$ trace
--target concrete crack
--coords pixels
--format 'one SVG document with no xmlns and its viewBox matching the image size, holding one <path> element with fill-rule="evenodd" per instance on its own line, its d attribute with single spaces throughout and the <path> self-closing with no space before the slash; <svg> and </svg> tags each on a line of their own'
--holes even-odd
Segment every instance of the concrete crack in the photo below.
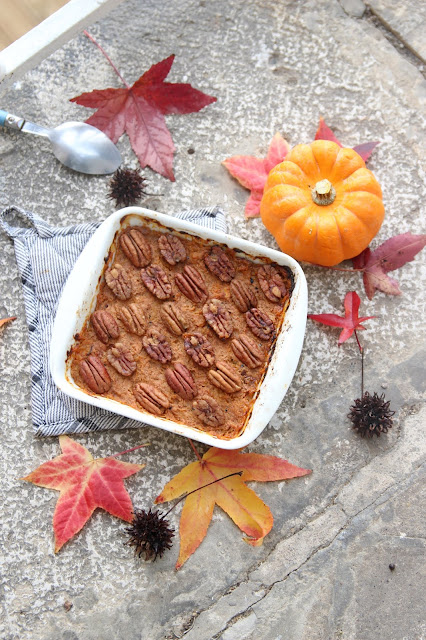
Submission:
<svg viewBox="0 0 426 640">
<path fill-rule="evenodd" d="M 349 516 L 344 525 L 340 527 L 331 540 L 315 547 L 303 562 L 289 572 L 281 580 L 276 580 L 269 585 L 264 584 L 258 587 L 264 591 L 257 600 L 250 603 L 247 607 L 230 618 L 222 629 L 212 636 L 210 640 L 218 640 L 225 631 L 232 626 L 239 620 L 250 615 L 254 606 L 266 598 L 272 589 L 277 585 L 286 582 L 290 576 L 299 571 L 318 553 L 331 547 L 342 532 L 348 529 L 355 519 L 373 507 L 378 504 L 383 504 L 394 496 L 396 486 L 398 491 L 402 491 L 413 481 L 413 477 L 419 469 L 426 466 L 426 463 L 421 463 L 416 467 L 405 481 L 401 483 L 396 482 L 388 487 L 367 505 L 358 510 L 353 516 Z M 240 585 L 250 582 L 250 576 L 258 567 L 254 567 L 248 574 L 246 580 L 241 580 L 238 584 L 227 590 L 228 593 L 236 588 Z M 333 503 L 329 503 L 327 508 L 320 514 L 304 525 L 301 529 L 312 523 L 320 517 Z M 197 617 L 213 608 L 219 602 L 217 601 L 208 608 L 198 613 Z M 382 501 L 382 497 L 388 494 L 388 497 Z M 408 539 L 412 539 L 410 536 L 401 536 Z M 424 539 L 419 536 L 413 539 Z M 257 565 L 260 566 L 267 558 Z M 340 505 L 343 512 L 347 515 L 344 511 Z"/>
<path fill-rule="evenodd" d="M 416 67 L 423 76 L 426 77 L 426 61 L 411 47 L 409 43 L 404 40 L 401 35 L 394 31 L 390 25 L 370 6 L 366 3 L 366 9 L 362 17 L 365 20 L 371 24 L 381 32 L 386 39 L 397 51 L 400 54 Z"/>
<path fill-rule="evenodd" d="M 351 525 L 354 519 L 375 505 L 382 504 L 393 497 L 397 492 L 401 491 L 413 481 L 418 471 L 426 465 L 425 461 L 421 462 L 411 470 L 403 481 L 396 478 L 367 504 L 358 509 L 352 514 L 346 510 L 338 500 L 342 493 L 353 481 L 357 474 L 363 471 L 373 462 L 390 454 L 402 436 L 407 418 L 413 413 L 413 402 L 407 402 L 400 409 L 397 423 L 398 437 L 392 446 L 371 457 L 352 471 L 346 481 L 331 496 L 325 497 L 327 503 L 317 513 L 302 524 L 294 527 L 289 535 L 279 541 L 256 563 L 247 570 L 240 580 L 227 588 L 221 593 L 216 595 L 214 601 L 208 606 L 188 617 L 182 627 L 179 635 L 174 634 L 174 638 L 182 638 L 192 631 L 193 626 L 198 618 L 214 610 L 221 600 L 240 587 L 243 588 L 253 582 L 252 575 L 265 564 L 280 544 L 292 538 L 313 524 L 331 509 L 335 508 L 339 510 L 345 518 L 345 522 L 336 532 L 332 539 L 316 546 L 311 551 L 307 557 L 291 570 L 285 577 L 270 584 L 257 584 L 256 589 L 263 591 L 259 596 L 253 593 L 253 598 L 245 609 L 241 610 L 229 619 L 226 626 L 212 636 L 210 640 L 217 640 L 224 631 L 238 620 L 249 614 L 253 607 L 264 599 L 275 585 L 286 580 L 289 576 L 298 571 L 312 559 L 317 553 L 330 547 L 341 533 Z"/>
</svg>

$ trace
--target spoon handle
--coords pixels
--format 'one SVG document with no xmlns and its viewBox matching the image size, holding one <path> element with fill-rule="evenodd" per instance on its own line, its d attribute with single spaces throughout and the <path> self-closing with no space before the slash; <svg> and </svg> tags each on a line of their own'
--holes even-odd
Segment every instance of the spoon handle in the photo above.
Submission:
<svg viewBox="0 0 426 640">
<path fill-rule="evenodd" d="M 11 114 L 4 110 L 0 110 L 0 125 L 13 130 L 17 131 L 21 131 L 25 133 L 29 133 L 37 135 L 44 137 L 49 137 L 49 130 L 34 123 L 30 122 L 24 118 Z"/>
<path fill-rule="evenodd" d="M 11 114 L 4 110 L 0 110 L 0 125 L 14 130 L 21 130 L 25 123 L 25 119 Z"/>
</svg>

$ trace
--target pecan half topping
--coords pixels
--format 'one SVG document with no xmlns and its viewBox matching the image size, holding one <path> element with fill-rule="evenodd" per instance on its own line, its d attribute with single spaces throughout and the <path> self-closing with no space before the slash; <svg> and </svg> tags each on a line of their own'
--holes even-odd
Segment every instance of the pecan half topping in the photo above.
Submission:
<svg viewBox="0 0 426 640">
<path fill-rule="evenodd" d="M 204 260 L 207 267 L 214 275 L 224 282 L 229 282 L 236 276 L 235 268 L 233 263 L 225 251 L 220 246 L 213 246 L 208 254 L 205 256 Z"/>
<path fill-rule="evenodd" d="M 172 350 L 167 340 L 156 328 L 151 327 L 143 338 L 143 345 L 147 353 L 151 358 L 164 364 L 172 359 Z"/>
<path fill-rule="evenodd" d="M 224 362 L 216 362 L 216 370 L 212 369 L 208 372 L 208 378 L 213 385 L 225 392 L 229 394 L 235 393 L 241 390 L 240 379 L 238 374 L 233 367 Z"/>
<path fill-rule="evenodd" d="M 181 335 L 185 331 L 186 331 L 189 325 L 184 315 L 181 310 L 176 304 L 170 303 L 165 303 L 161 309 L 161 316 L 163 321 L 167 327 L 173 334 L 177 335 Z"/>
<path fill-rule="evenodd" d="M 247 324 L 251 331 L 260 339 L 266 341 L 273 337 L 275 333 L 275 327 L 273 321 L 263 312 L 257 308 L 254 308 L 245 313 Z"/>
<path fill-rule="evenodd" d="M 149 291 L 160 300 L 164 300 L 170 298 L 172 293 L 172 287 L 167 275 L 162 268 L 156 265 L 150 265 L 149 267 L 141 270 L 141 278 L 144 284 Z"/>
<path fill-rule="evenodd" d="M 184 334 L 184 347 L 189 356 L 200 366 L 206 368 L 214 365 L 215 359 L 213 348 L 208 339 L 199 333 Z"/>
<path fill-rule="evenodd" d="M 220 300 L 214 299 L 210 299 L 203 307 L 203 314 L 207 322 L 220 339 L 226 339 L 230 337 L 233 331 L 233 324 L 231 314 Z"/>
<path fill-rule="evenodd" d="M 133 389 L 133 393 L 138 403 L 147 411 L 156 415 L 161 415 L 170 407 L 170 403 L 166 395 L 152 385 L 145 383 L 138 383 Z"/>
<path fill-rule="evenodd" d="M 278 303 L 287 295 L 288 297 L 288 291 L 284 281 L 276 268 L 271 265 L 263 265 L 257 270 L 257 275 L 260 286 L 266 298 L 273 302 Z"/>
<path fill-rule="evenodd" d="M 236 357 L 245 365 L 252 369 L 259 367 L 266 360 L 263 352 L 253 340 L 244 334 L 231 341 L 232 349 Z"/>
<path fill-rule="evenodd" d="M 190 300 L 195 303 L 205 303 L 208 297 L 208 294 L 205 282 L 200 272 L 195 267 L 188 265 L 186 265 L 181 273 L 176 275 L 175 280 L 176 284 L 182 293 Z"/>
<path fill-rule="evenodd" d="M 130 350 L 120 343 L 119 342 L 107 351 L 106 355 L 109 362 L 116 370 L 117 372 L 126 377 L 132 375 L 136 369 L 136 363 Z"/>
<path fill-rule="evenodd" d="M 257 299 L 256 294 L 253 287 L 241 281 L 241 280 L 236 279 L 231 282 L 230 287 L 230 291 L 232 299 L 237 308 L 242 312 L 246 312 L 250 309 L 257 306 Z"/>
<path fill-rule="evenodd" d="M 109 339 L 117 339 L 119 336 L 119 328 L 115 319 L 107 310 L 98 310 L 93 313 L 91 317 L 91 322 L 97 336 L 104 344 L 108 343 Z"/>
<path fill-rule="evenodd" d="M 167 369 L 165 373 L 166 380 L 171 389 L 181 397 L 186 400 L 192 400 L 198 395 L 198 390 L 192 375 L 188 368 L 179 362 L 175 364 L 173 369 L 171 368 Z"/>
<path fill-rule="evenodd" d="M 225 415 L 223 411 L 215 400 L 209 396 L 206 395 L 198 399 L 193 402 L 193 408 L 196 415 L 206 426 L 217 427 L 223 424 L 225 420 Z"/>
<path fill-rule="evenodd" d="M 107 370 L 101 361 L 97 356 L 92 355 L 81 361 L 79 366 L 80 374 L 83 380 L 92 391 L 99 394 L 103 394 L 110 389 L 112 382 Z"/>
<path fill-rule="evenodd" d="M 183 262 L 187 257 L 186 249 L 179 238 L 171 234 L 161 234 L 158 240 L 159 251 L 163 258 L 169 265 L 173 266 L 180 262 Z"/>
<path fill-rule="evenodd" d="M 105 280 L 107 285 L 118 299 L 122 300 L 126 300 L 130 298 L 132 294 L 132 286 L 130 278 L 125 269 L 118 264 L 116 264 L 105 272 Z"/>
<path fill-rule="evenodd" d="M 131 229 L 120 236 L 120 244 L 123 251 L 126 256 L 133 265 L 138 268 L 145 267 L 151 262 L 152 256 L 151 248 L 143 233 L 137 229 Z"/>
<path fill-rule="evenodd" d="M 117 314 L 119 318 L 123 323 L 127 330 L 131 333 L 141 336 L 145 333 L 146 327 L 146 319 L 141 306 L 135 303 L 133 303 L 127 306 L 123 306 L 118 310 Z"/>
</svg>

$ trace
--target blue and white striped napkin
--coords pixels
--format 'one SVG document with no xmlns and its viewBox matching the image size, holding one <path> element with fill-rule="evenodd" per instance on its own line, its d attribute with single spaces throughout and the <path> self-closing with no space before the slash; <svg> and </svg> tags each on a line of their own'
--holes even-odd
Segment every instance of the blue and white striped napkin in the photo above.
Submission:
<svg viewBox="0 0 426 640">
<path fill-rule="evenodd" d="M 36 436 L 49 436 L 100 430 L 139 427 L 141 423 L 94 407 L 68 397 L 57 389 L 50 374 L 49 353 L 52 328 L 58 301 L 64 284 L 74 264 L 88 240 L 99 226 L 100 222 L 85 223 L 66 227 L 52 227 L 36 214 L 11 206 L 0 213 L 0 225 L 7 235 L 13 239 L 18 267 L 21 276 L 29 335 L 31 360 L 33 427 Z M 201 226 L 226 232 L 225 213 L 218 207 L 208 207 L 178 213 L 175 217 L 193 222 Z M 27 227 L 13 226 L 9 217 L 17 217 L 26 221 Z"/>
</svg>

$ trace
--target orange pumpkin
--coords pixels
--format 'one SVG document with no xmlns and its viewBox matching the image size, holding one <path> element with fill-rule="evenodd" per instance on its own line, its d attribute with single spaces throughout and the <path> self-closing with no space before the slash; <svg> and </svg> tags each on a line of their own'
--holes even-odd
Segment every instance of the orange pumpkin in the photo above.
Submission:
<svg viewBox="0 0 426 640">
<path fill-rule="evenodd" d="M 318 140 L 310 144 L 300 144 L 293 148 L 284 161 L 271 170 L 267 179 L 260 208 L 263 223 L 275 238 L 282 251 L 297 259 L 325 266 L 333 266 L 362 252 L 379 230 L 384 218 L 381 187 L 370 170 L 366 169 L 363 159 L 353 149 L 340 147 L 334 141 Z"/>
</svg>

